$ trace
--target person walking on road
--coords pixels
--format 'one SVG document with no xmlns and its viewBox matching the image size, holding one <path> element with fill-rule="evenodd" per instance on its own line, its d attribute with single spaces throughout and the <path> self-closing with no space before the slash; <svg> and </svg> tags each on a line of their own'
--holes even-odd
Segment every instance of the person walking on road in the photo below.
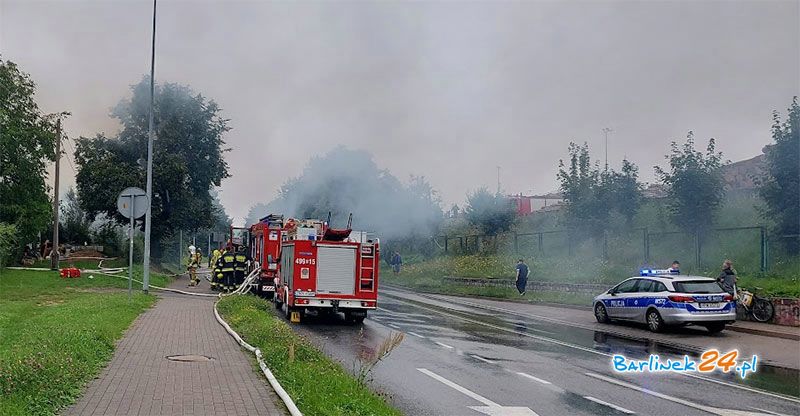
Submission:
<svg viewBox="0 0 800 416">
<path fill-rule="evenodd" d="M 732 260 L 726 259 L 723 263 L 721 272 L 717 279 L 717 281 L 720 285 L 724 291 L 730 294 L 735 297 L 736 295 L 736 285 L 737 279 L 735 270 L 732 266 Z"/>
<path fill-rule="evenodd" d="M 395 251 L 392 256 L 390 264 L 392 265 L 393 272 L 396 274 L 399 274 L 401 269 L 402 262 L 402 258 L 399 253 L 399 251 Z"/>
<path fill-rule="evenodd" d="M 528 266 L 525 264 L 523 259 L 519 259 L 518 263 L 516 267 L 516 277 L 515 281 L 516 287 L 522 297 L 526 294 L 527 277 L 528 279 L 529 270 Z"/>
</svg>

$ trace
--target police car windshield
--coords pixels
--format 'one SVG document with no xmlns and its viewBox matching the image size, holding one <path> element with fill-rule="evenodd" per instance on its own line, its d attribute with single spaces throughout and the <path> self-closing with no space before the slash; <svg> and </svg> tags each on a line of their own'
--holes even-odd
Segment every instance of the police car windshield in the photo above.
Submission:
<svg viewBox="0 0 800 416">
<path fill-rule="evenodd" d="M 710 281 L 684 281 L 680 282 L 675 282 L 673 283 L 677 292 L 686 293 L 702 294 L 705 293 L 720 293 L 723 291 L 720 287 L 716 282 Z"/>
</svg>

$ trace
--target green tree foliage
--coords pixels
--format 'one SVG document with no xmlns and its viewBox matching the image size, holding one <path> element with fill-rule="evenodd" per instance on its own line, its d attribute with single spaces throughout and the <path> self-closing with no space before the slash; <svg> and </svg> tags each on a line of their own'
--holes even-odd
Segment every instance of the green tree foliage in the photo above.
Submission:
<svg viewBox="0 0 800 416">
<path fill-rule="evenodd" d="M 712 227 L 716 213 L 724 197 L 725 193 L 722 172 L 723 161 L 721 152 L 716 151 L 714 138 L 709 140 L 705 153 L 695 150 L 693 134 L 690 130 L 686 142 L 680 147 L 677 142 L 671 142 L 671 153 L 665 156 L 670 165 L 669 172 L 656 165 L 655 170 L 657 175 L 668 190 L 669 206 L 672 222 L 687 233 L 697 233 L 702 236 Z"/>
<path fill-rule="evenodd" d="M 430 237 L 437 230 L 443 217 L 437 193 L 423 177 L 412 176 L 407 186 L 385 170 L 379 169 L 368 152 L 339 147 L 323 156 L 313 158 L 299 177 L 288 180 L 280 189 L 279 197 L 264 206 L 255 205 L 248 216 L 249 221 L 255 222 L 259 218 L 271 213 L 302 218 L 325 219 L 332 212 L 332 226 L 345 227 L 348 213 L 353 213 L 353 229 L 378 233 L 379 238 L 399 240 L 414 237 Z"/>
<path fill-rule="evenodd" d="M 60 241 L 77 245 L 92 241 L 90 229 L 91 224 L 88 220 L 85 212 L 81 209 L 78 197 L 74 189 L 70 188 L 62 202 L 60 218 Z"/>
<path fill-rule="evenodd" d="M 0 267 L 4 266 L 9 263 L 18 245 L 17 236 L 17 228 L 12 224 L 8 224 L 0 222 Z"/>
<path fill-rule="evenodd" d="M 559 161 L 559 171 L 557 175 L 566 205 L 563 221 L 568 228 L 577 232 L 582 236 L 601 237 L 604 231 L 614 228 L 613 215 L 620 215 L 624 220 L 624 225 L 629 227 L 641 204 L 642 186 L 638 180 L 638 168 L 630 161 L 623 159 L 621 172 L 617 172 L 611 169 L 601 171 L 596 163 L 592 164 L 587 143 L 580 145 L 571 142 L 568 149 L 569 155 L 568 167 L 563 160 Z"/>
<path fill-rule="evenodd" d="M 34 241 L 38 232 L 46 228 L 52 212 L 51 201 L 47 194 L 48 188 L 45 183 L 46 163 L 55 160 L 55 128 L 54 117 L 43 115 L 34 100 L 35 84 L 27 73 L 22 72 L 14 62 L 0 60 L 0 202 L 0 222 L 14 225 L 20 242 Z"/>
<path fill-rule="evenodd" d="M 494 195 L 489 192 L 487 188 L 483 187 L 475 191 L 467 196 L 467 204 L 464 210 L 464 215 L 468 222 L 474 226 L 479 228 L 484 234 L 494 236 L 500 233 L 510 230 L 513 225 L 516 218 L 516 213 L 514 205 L 507 199 L 501 195 Z"/>
<path fill-rule="evenodd" d="M 800 234 L 800 107 L 796 96 L 788 110 L 788 118 L 782 122 L 777 111 L 773 113 L 772 135 L 774 144 L 766 148 L 766 171 L 764 176 L 760 181 L 760 193 L 767 205 L 766 215 L 775 223 L 774 233 L 783 236 Z M 800 239 L 795 238 L 782 238 L 778 239 L 789 252 L 797 253 L 800 249 Z"/>
<path fill-rule="evenodd" d="M 209 191 L 212 186 L 219 186 L 222 179 L 228 177 L 228 166 L 223 157 L 225 152 L 223 136 L 229 129 L 227 120 L 221 116 L 221 110 L 215 102 L 197 94 L 188 87 L 176 84 L 165 84 L 156 86 L 154 115 L 155 131 L 153 174 L 152 241 L 159 242 L 169 237 L 177 230 L 195 231 L 211 227 L 216 220 L 213 199 Z M 75 157 L 78 167 L 76 181 L 82 207 L 92 219 L 100 213 L 121 222 L 125 221 L 116 212 L 116 199 L 120 191 L 129 186 L 145 187 L 146 171 L 149 94 L 149 79 L 145 78 L 132 87 L 133 97 L 124 99 L 114 108 L 111 115 L 123 125 L 120 133 L 112 139 L 103 135 L 78 139 Z M 160 257 L 160 248 L 156 245 L 153 250 L 154 257 Z"/>
</svg>

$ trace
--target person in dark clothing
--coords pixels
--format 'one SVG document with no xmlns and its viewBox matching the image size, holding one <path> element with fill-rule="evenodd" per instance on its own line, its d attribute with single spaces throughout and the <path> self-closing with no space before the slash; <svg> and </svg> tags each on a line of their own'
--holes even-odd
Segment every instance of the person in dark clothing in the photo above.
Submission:
<svg viewBox="0 0 800 416">
<path fill-rule="evenodd" d="M 399 274 L 401 269 L 402 262 L 402 258 L 399 253 L 398 251 L 395 251 L 392 257 L 390 264 L 392 265 L 393 271 L 395 274 Z"/>
<path fill-rule="evenodd" d="M 523 259 L 519 259 L 518 263 L 516 266 L 516 277 L 515 281 L 517 290 L 519 291 L 520 295 L 524 296 L 526 292 L 527 279 L 529 272 L 529 267 L 525 264 Z"/>
<path fill-rule="evenodd" d="M 732 266 L 732 261 L 727 259 L 723 263 L 722 267 L 722 271 L 717 279 L 717 281 L 724 291 L 732 295 L 732 296 L 736 296 L 736 284 L 737 280 L 736 273 Z"/>
<path fill-rule="evenodd" d="M 675 260 L 674 260 L 671 265 L 669 270 L 671 271 L 678 272 L 680 269 L 680 265 L 679 261 Z"/>
</svg>

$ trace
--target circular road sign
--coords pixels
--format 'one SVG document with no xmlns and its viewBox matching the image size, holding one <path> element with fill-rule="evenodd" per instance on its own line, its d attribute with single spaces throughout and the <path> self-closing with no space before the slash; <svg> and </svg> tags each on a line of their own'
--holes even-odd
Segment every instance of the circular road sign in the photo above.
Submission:
<svg viewBox="0 0 800 416">
<path fill-rule="evenodd" d="M 121 192 L 117 200 L 117 207 L 120 214 L 127 218 L 131 218 L 131 204 L 133 207 L 133 218 L 137 219 L 143 216 L 146 212 L 148 204 L 148 199 L 144 190 L 134 187 L 129 187 Z"/>
</svg>

